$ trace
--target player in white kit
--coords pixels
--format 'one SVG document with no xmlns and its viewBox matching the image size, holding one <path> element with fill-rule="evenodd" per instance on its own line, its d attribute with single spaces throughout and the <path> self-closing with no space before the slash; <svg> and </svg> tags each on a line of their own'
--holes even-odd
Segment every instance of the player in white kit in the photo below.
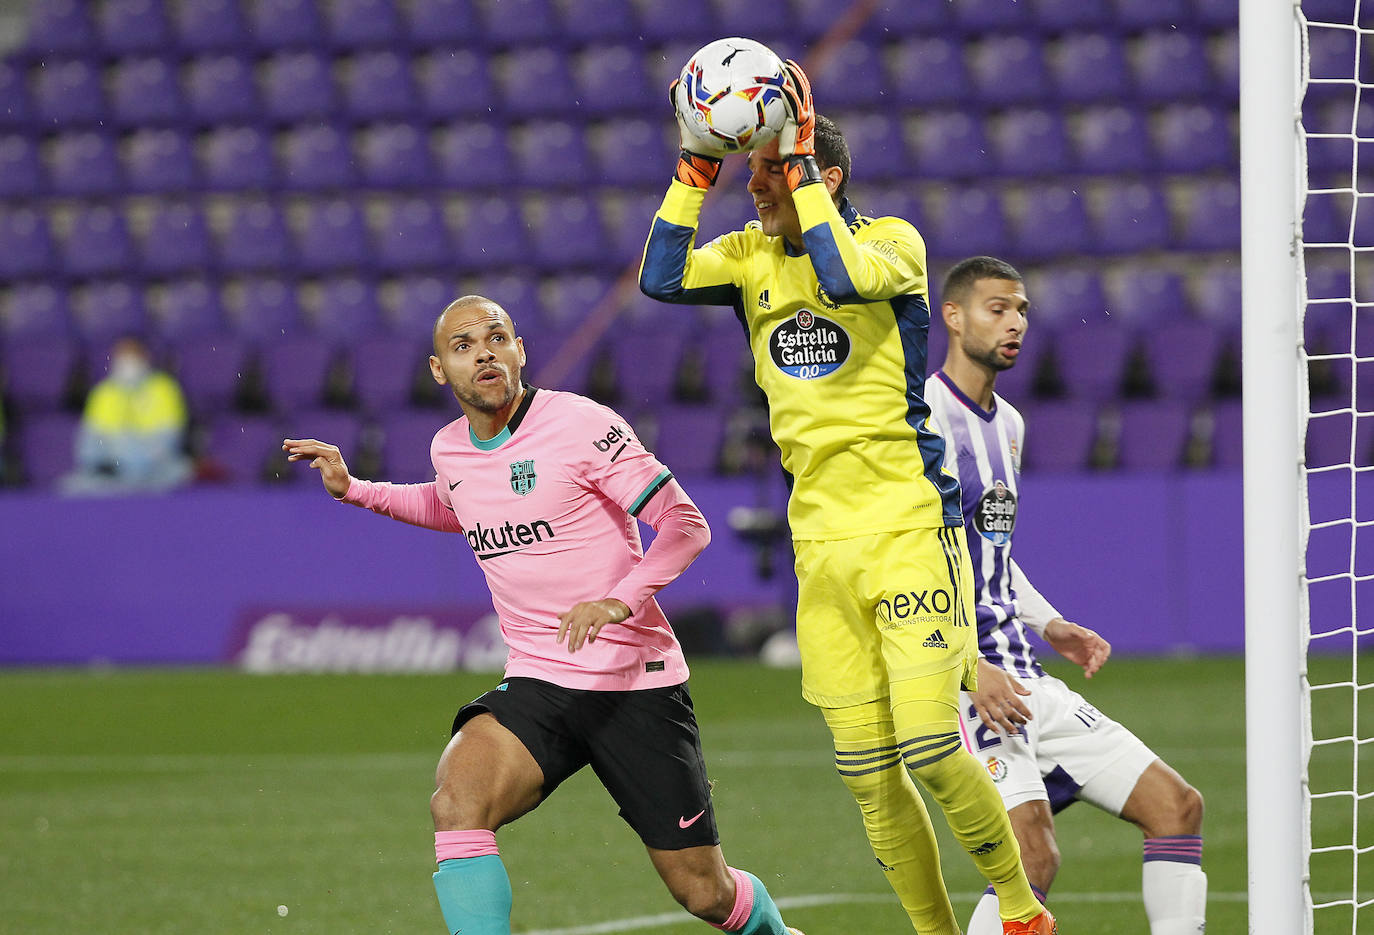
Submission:
<svg viewBox="0 0 1374 935">
<path fill-rule="evenodd" d="M 1206 877 L 1201 868 L 1203 797 L 1126 728 L 1102 713 L 1064 682 L 1043 672 L 1025 632 L 1030 628 L 1090 677 L 1107 661 L 1111 645 L 1096 632 L 1068 621 L 1034 588 L 1010 554 L 1017 513 L 1025 425 L 1020 414 L 994 391 L 997 374 L 1014 366 L 1027 330 L 1029 302 L 1022 277 L 1011 265 L 991 257 L 973 257 L 958 264 L 946 275 L 940 309 L 950 339 L 944 366 L 926 379 L 924 396 L 947 446 L 947 465 L 957 471 L 975 581 L 980 659 L 977 693 L 962 693 L 961 726 L 967 748 L 985 765 L 1003 796 L 1030 880 L 1043 904 L 1060 862 L 1052 814 L 1080 799 L 1137 825 L 1144 835 L 1143 894 L 1151 935 L 1196 935 L 1205 929 Z M 1001 930 L 995 894 L 987 891 L 969 922 L 968 935 L 998 935 Z"/>
</svg>

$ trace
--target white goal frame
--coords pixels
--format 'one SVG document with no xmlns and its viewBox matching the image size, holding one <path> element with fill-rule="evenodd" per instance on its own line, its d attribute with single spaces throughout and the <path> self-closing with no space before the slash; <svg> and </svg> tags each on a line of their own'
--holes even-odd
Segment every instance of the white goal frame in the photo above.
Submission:
<svg viewBox="0 0 1374 935">
<path fill-rule="evenodd" d="M 1306 482 L 1303 471 L 1306 395 L 1300 324 L 1302 316 L 1300 210 L 1305 182 L 1304 159 L 1299 155 L 1302 70 L 1300 12 L 1295 0 L 1241 0 L 1240 7 L 1240 105 L 1242 224 L 1245 637 L 1246 687 L 1246 749 L 1249 925 L 1250 935 L 1296 935 L 1313 932 L 1309 893 L 1305 742 L 1307 728 L 1302 580 L 1305 572 Z"/>
</svg>

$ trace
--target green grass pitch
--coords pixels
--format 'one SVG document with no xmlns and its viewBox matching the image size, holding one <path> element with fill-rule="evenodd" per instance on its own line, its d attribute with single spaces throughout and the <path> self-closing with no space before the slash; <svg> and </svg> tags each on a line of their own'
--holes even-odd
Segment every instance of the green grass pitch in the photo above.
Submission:
<svg viewBox="0 0 1374 935">
<path fill-rule="evenodd" d="M 63 935 L 70 933 L 406 933 L 443 932 L 429 878 L 433 868 L 427 800 L 452 711 L 497 681 L 492 675 L 259 677 L 224 671 L 9 672 L 0 679 L 0 934 Z M 833 770 L 824 723 L 798 696 L 798 673 L 740 662 L 695 661 L 693 682 L 727 859 L 760 875 L 784 907 L 788 921 L 813 935 L 911 932 L 867 847 L 855 807 Z M 1243 669 L 1239 659 L 1115 660 L 1086 687 L 1090 701 L 1130 726 L 1204 792 L 1207 804 L 1205 865 L 1210 881 L 1209 933 L 1246 931 Z M 515 896 L 515 932 L 567 935 L 639 931 L 683 935 L 708 929 L 678 910 L 594 777 L 584 770 L 535 812 L 499 833 Z M 1051 895 L 1064 934 L 1147 931 L 1139 897 L 1140 837 L 1134 829 L 1080 804 L 1059 817 L 1063 867 Z M 963 919 L 983 886 L 970 861 L 945 833 L 941 840 L 945 876 Z M 1344 813 L 1315 811 L 1320 833 L 1351 841 L 1349 803 Z M 1351 705 L 1332 698 L 1328 717 L 1349 720 Z M 1327 879 L 1348 887 L 1350 858 Z M 1081 689 L 1075 669 L 1054 671 Z M 1331 913 L 1331 931 L 1352 930 Z"/>
</svg>

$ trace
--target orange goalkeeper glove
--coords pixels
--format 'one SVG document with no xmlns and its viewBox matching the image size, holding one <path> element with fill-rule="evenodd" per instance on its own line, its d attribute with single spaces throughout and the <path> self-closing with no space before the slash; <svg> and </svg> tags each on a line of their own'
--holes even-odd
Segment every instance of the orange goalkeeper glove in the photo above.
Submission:
<svg viewBox="0 0 1374 935">
<path fill-rule="evenodd" d="M 789 114 L 779 135 L 779 153 L 786 161 L 785 174 L 790 190 L 824 181 L 815 158 L 815 111 L 809 80 L 797 62 L 788 58 L 783 66 L 787 79 L 782 87 Z"/>
<path fill-rule="evenodd" d="M 675 177 L 684 184 L 703 189 L 709 189 L 715 182 L 721 168 L 723 159 L 701 152 L 710 147 L 704 143 L 702 136 L 684 115 L 678 97 L 680 79 L 674 79 L 669 88 L 669 95 L 679 127 L 680 151 Z"/>
</svg>

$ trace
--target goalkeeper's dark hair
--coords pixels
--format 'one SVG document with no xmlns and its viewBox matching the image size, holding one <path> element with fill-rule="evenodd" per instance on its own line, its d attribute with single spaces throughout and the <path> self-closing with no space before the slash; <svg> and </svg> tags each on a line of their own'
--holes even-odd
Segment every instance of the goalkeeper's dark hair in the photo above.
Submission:
<svg viewBox="0 0 1374 935">
<path fill-rule="evenodd" d="M 844 198 L 850 178 L 852 160 L 850 151 L 842 132 L 836 123 L 828 117 L 818 113 L 815 117 L 815 154 L 818 165 L 822 168 L 839 167 L 842 171 L 843 177 L 834 195 L 837 202 Z"/>
<path fill-rule="evenodd" d="M 1022 275 L 1010 264 L 998 258 L 987 256 L 976 256 L 961 261 L 951 268 L 945 277 L 940 298 L 942 302 L 964 303 L 977 282 L 987 279 L 1007 280 L 1020 283 L 1024 281 Z"/>
</svg>

